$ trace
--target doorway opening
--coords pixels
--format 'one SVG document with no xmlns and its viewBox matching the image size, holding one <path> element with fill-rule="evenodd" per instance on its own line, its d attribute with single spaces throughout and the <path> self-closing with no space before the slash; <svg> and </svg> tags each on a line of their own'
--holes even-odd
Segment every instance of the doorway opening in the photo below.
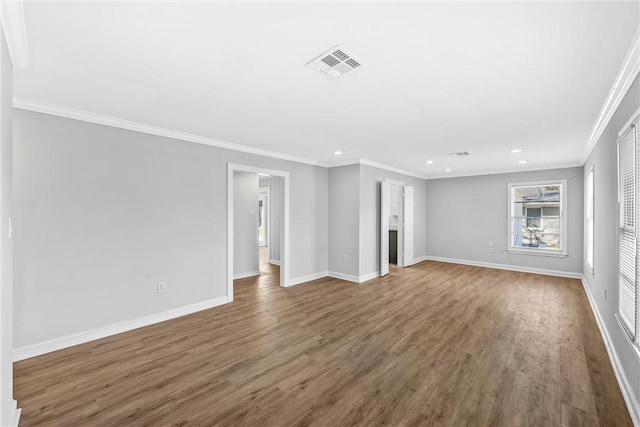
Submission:
<svg viewBox="0 0 640 427">
<path fill-rule="evenodd" d="M 289 278 L 289 173 L 285 171 L 272 170 L 228 163 L 228 213 L 227 217 L 228 227 L 227 237 L 228 255 L 227 278 L 227 297 L 229 302 L 233 301 L 233 280 L 258 275 L 262 272 L 271 274 L 278 269 L 271 268 L 270 265 L 279 265 L 279 286 L 288 286 Z"/>
<path fill-rule="evenodd" d="M 404 182 L 389 180 L 381 181 L 380 204 L 380 277 L 389 273 L 389 264 L 395 264 L 399 267 L 406 267 L 413 264 L 413 198 L 414 194 L 412 186 L 407 186 Z"/>
</svg>

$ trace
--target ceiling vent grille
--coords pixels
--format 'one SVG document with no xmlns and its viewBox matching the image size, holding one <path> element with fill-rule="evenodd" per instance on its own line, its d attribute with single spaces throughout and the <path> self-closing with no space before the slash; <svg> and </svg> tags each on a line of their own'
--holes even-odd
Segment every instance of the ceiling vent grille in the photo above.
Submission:
<svg viewBox="0 0 640 427">
<path fill-rule="evenodd" d="M 344 47 L 337 45 L 308 63 L 307 66 L 323 74 L 332 79 L 339 79 L 345 74 L 364 65 L 363 61 L 356 57 L 345 49 Z"/>
<path fill-rule="evenodd" d="M 452 156 L 456 156 L 463 157 L 471 155 L 469 154 L 471 153 L 464 151 L 466 152 L 453 152 L 448 154 Z"/>
</svg>

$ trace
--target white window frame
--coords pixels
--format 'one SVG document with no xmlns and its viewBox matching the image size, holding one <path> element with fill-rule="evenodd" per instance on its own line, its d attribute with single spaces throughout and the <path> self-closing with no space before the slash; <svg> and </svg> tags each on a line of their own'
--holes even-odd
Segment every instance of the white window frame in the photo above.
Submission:
<svg viewBox="0 0 640 427">
<path fill-rule="evenodd" d="M 567 179 L 558 179 L 556 180 L 545 180 L 528 182 L 512 183 L 508 183 L 508 196 L 507 217 L 508 221 L 507 244 L 507 251 L 510 253 L 554 257 L 564 257 L 568 256 L 567 247 Z M 514 246 L 514 213 L 513 209 L 514 203 L 513 197 L 515 187 L 546 186 L 549 185 L 560 185 L 560 250 L 550 249 L 530 248 Z"/>
<path fill-rule="evenodd" d="M 585 256 L 587 269 L 590 274 L 594 277 L 594 265 L 595 239 L 594 235 L 595 231 L 595 176 L 594 167 L 593 164 L 586 175 L 585 184 L 585 242 L 586 252 Z"/>
<path fill-rule="evenodd" d="M 617 188 L 618 200 L 616 225 L 617 237 L 616 247 L 618 260 L 617 271 L 618 275 L 617 282 L 618 298 L 615 316 L 618 324 L 632 343 L 636 350 L 636 354 L 640 357 L 640 353 L 638 350 L 638 331 L 640 325 L 637 319 L 640 308 L 640 298 L 638 298 L 638 274 L 639 260 L 637 255 L 640 245 L 638 241 L 638 229 L 637 224 L 640 214 L 638 197 L 640 194 L 638 171 L 639 164 L 638 153 L 640 142 L 640 108 L 631 117 L 618 133 L 618 138 L 616 142 L 617 162 Z M 634 315 L 633 325 L 629 325 L 624 319 L 624 316 L 620 313 L 622 285 L 622 273 L 620 243 L 622 211 L 622 186 L 620 182 L 620 164 L 621 162 L 619 145 L 623 138 L 629 131 L 634 137 L 633 146 L 634 152 L 632 161 L 635 169 L 635 176 L 633 192 L 634 194 L 634 203 L 632 215 L 634 219 L 634 225 L 632 231 L 634 233 L 636 242 L 635 246 L 636 252 L 633 268 L 628 268 L 633 270 L 634 281 L 631 294 L 634 295 L 633 307 Z"/>
</svg>

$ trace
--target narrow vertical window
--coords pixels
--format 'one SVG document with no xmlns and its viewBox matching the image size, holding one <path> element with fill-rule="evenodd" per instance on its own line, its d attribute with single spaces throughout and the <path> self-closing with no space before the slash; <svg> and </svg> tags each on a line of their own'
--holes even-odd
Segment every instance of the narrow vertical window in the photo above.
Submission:
<svg viewBox="0 0 640 427">
<path fill-rule="evenodd" d="M 636 338 L 637 286 L 637 230 L 636 226 L 637 218 L 637 157 L 635 128 L 631 125 L 621 134 L 617 144 L 618 152 L 618 268 L 618 316 L 622 325 L 632 340 Z"/>
<path fill-rule="evenodd" d="M 593 166 L 589 171 L 586 178 L 586 225 L 586 261 L 589 271 L 593 276 L 594 272 L 594 170 Z"/>
</svg>

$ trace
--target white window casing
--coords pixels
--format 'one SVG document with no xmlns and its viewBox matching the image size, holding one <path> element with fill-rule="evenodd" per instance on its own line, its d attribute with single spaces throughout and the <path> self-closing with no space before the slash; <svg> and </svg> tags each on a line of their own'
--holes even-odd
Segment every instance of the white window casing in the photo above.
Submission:
<svg viewBox="0 0 640 427">
<path fill-rule="evenodd" d="M 567 257 L 567 179 L 516 183 L 508 183 L 508 233 L 507 251 L 510 253 L 556 257 Z M 536 205 L 534 201 L 528 202 L 532 207 L 524 208 L 524 202 L 517 200 L 516 192 L 528 189 L 541 188 L 548 186 L 559 186 L 559 201 L 549 206 L 542 202 Z M 530 236 L 525 236 L 528 232 L 534 236 L 532 237 L 542 243 L 553 235 L 558 243 L 549 246 L 545 245 L 533 244 Z M 528 227 L 530 221 L 538 227 L 532 229 Z M 527 225 L 527 230 L 523 230 L 522 221 Z M 553 225 L 551 232 L 545 224 Z"/>
</svg>

